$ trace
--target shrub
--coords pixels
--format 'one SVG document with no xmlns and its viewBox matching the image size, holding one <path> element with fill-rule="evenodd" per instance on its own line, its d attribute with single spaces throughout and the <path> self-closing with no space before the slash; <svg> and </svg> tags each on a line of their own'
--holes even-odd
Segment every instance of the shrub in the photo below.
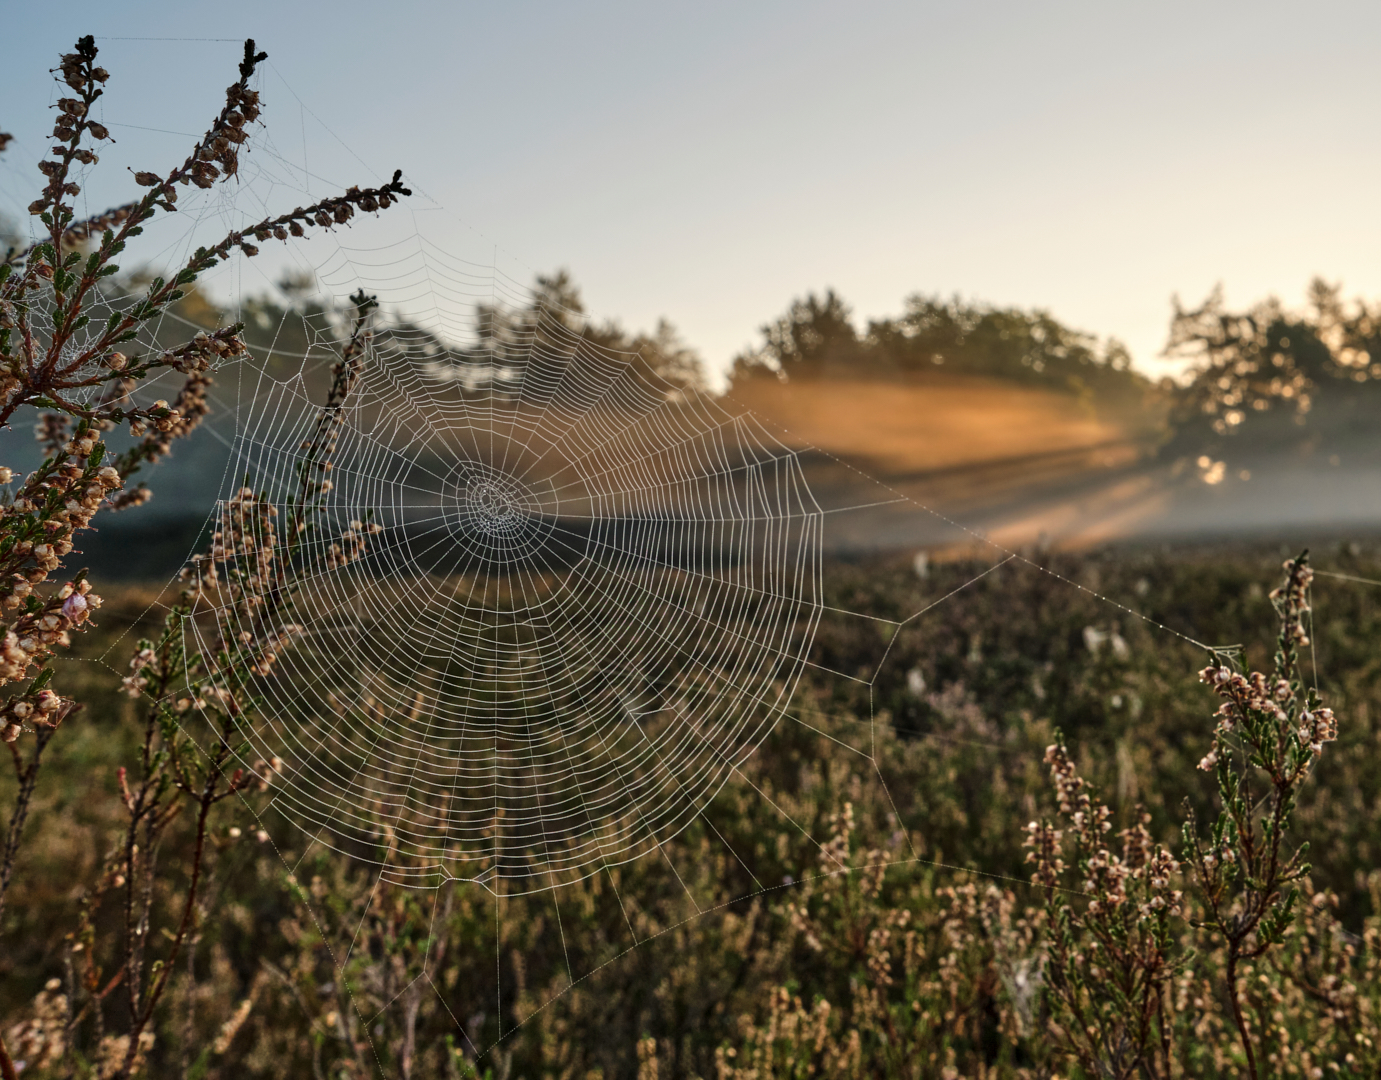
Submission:
<svg viewBox="0 0 1381 1080">
<path fill-rule="evenodd" d="M 57 81 L 71 95 L 59 98 L 51 154 L 38 165 L 48 182 L 29 210 L 44 226 L 40 242 L 7 252 L 0 274 L 0 425 L 35 410 L 46 459 L 0 505 L 0 683 L 16 689 L 0 706 L 0 732 L 15 764 L 17 787 L 0 858 L 0 914 L 4 908 L 45 748 L 83 704 L 55 678 L 54 662 L 102 605 L 83 569 L 50 583 L 97 514 L 139 505 L 150 493 L 128 478 L 164 455 L 205 417 L 212 368 L 245 352 L 239 324 L 223 326 L 168 349 L 148 348 L 147 326 L 180 299 L 201 273 L 238 252 L 257 255 L 257 243 L 348 223 L 356 212 L 381 210 L 408 192 L 397 175 L 380 189 L 357 189 L 229 233 L 213 247 L 199 247 L 175 274 L 150 280 L 144 295 L 112 305 L 101 286 L 120 270 L 116 261 L 154 215 L 175 212 L 180 187 L 208 188 L 236 175 L 243 147 L 261 106 L 250 80 L 265 56 L 249 41 L 224 106 L 182 164 L 165 173 L 137 172 L 144 196 L 84 221 L 76 217 L 77 169 L 95 165 L 109 131 L 92 116 L 109 74 L 97 64 L 94 40 L 86 36 L 59 62 Z M 181 950 L 196 929 L 212 809 L 263 777 L 228 767 L 243 747 L 242 730 L 255 705 L 251 678 L 267 674 L 268 657 L 292 635 L 281 621 L 305 564 L 295 527 L 275 554 L 272 522 L 248 490 L 233 503 L 224 533 L 155 640 L 140 643 L 125 689 L 145 703 L 142 746 L 132 767 L 119 769 L 119 795 L 127 816 L 123 841 L 111 850 L 81 904 L 72 946 L 79 956 L 64 999 L 62 1029 L 24 1029 L 19 1038 L 48 1040 L 35 1057 L 63 1056 L 84 1025 L 91 1029 L 92 1059 L 102 1076 L 125 1077 L 138 1070 L 153 1045 L 153 1023 Z M 247 641 L 221 634 L 218 650 L 197 659 L 181 652 L 180 620 L 212 591 L 222 613 L 250 611 L 257 633 Z M 339 413 L 366 341 L 370 300 L 360 296 L 354 335 L 337 365 L 336 383 L 321 417 L 323 437 Z M 159 848 L 185 806 L 195 818 L 190 865 L 176 877 L 159 870 Z M 102 906 L 117 897 L 125 912 L 111 974 L 94 948 Z M 172 371 L 184 379 L 173 403 L 135 404 L 132 394 L 138 383 Z M 118 987 L 127 1007 L 120 1031 L 105 1033 L 104 1002 Z M 191 708 L 202 716 L 204 757 L 178 717 Z M 122 454 L 107 453 L 105 434 L 124 427 L 136 441 Z M 304 482 L 299 514 L 311 514 L 313 497 Z M 0 1072 L 14 1068 L 0 1041 Z M 160 957 L 153 945 L 164 934 L 168 939 Z"/>
</svg>

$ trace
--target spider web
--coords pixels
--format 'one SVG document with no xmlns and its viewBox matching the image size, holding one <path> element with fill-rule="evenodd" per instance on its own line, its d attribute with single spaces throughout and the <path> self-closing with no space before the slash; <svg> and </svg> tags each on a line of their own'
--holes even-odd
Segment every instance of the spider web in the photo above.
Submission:
<svg viewBox="0 0 1381 1080">
<path fill-rule="evenodd" d="M 543 314 L 496 358 L 479 347 L 413 356 L 406 332 L 381 335 L 347 404 L 325 492 L 314 496 L 316 515 L 292 616 L 299 640 L 262 684 L 264 722 L 247 733 L 260 755 L 285 763 L 274 807 L 321 842 L 380 865 L 388 879 L 410 884 L 504 879 L 507 892 L 552 888 L 652 851 L 687 825 L 773 728 L 806 662 L 820 609 L 823 514 L 811 495 L 799 457 L 749 416 L 732 416 L 705 395 L 685 392 Z M 240 417 L 217 515 L 217 535 L 231 535 L 230 502 L 244 484 L 287 522 L 303 485 L 303 447 L 310 443 L 318 418 L 306 370 L 279 382 L 260 372 Z M 192 653 L 210 654 L 219 611 L 185 620 Z M 338 566 L 331 556 L 366 531 L 376 527 L 363 562 Z M 381 821 L 392 833 L 387 856 L 377 855 Z M 263 628 L 236 622 L 230 633 L 251 636 Z"/>
<path fill-rule="evenodd" d="M 658 378 L 638 356 L 602 349 L 581 333 L 574 312 L 544 311 L 498 355 L 482 316 L 463 343 L 439 346 L 436 331 L 387 324 L 365 356 L 360 384 L 347 402 L 329 477 L 303 549 L 308 566 L 289 618 L 301 628 L 256 690 L 262 701 L 240 764 L 282 760 L 270 799 L 244 803 L 261 824 L 281 816 L 303 836 L 298 852 L 279 852 L 289 879 L 318 846 L 374 868 L 375 882 L 432 890 L 434 924 L 447 888 L 485 889 L 496 906 L 519 894 L 550 893 L 559 925 L 563 890 L 592 875 L 606 875 L 629 922 L 628 944 L 579 968 L 566 951 L 569 980 L 541 1008 L 598 972 L 683 925 L 805 880 L 756 885 L 741 897 L 703 903 L 685 882 L 693 876 L 669 844 L 694 821 L 742 868 L 746 862 L 707 813 L 726 784 L 762 801 L 820 854 L 820 875 L 860 872 L 754 780 L 746 765 L 782 722 L 853 754 L 887 804 L 897 807 L 880 768 L 873 711 L 843 726 L 796 693 L 804 675 L 871 694 L 899 635 L 954 592 L 895 619 L 829 605 L 831 559 L 889 506 L 923 507 L 720 399 Z M 208 528 L 225 536 L 245 490 L 290 520 L 341 328 L 320 317 L 306 327 L 319 344 L 300 356 L 275 351 L 219 370 L 216 407 L 227 452 Z M 361 286 L 386 298 L 421 277 L 440 311 L 503 295 L 516 308 L 533 298 L 495 270 L 446 256 L 418 234 L 407 244 L 360 250 L 341 246 L 315 270 L 325 292 L 341 295 Z M 684 919 L 637 934 L 611 871 L 641 858 L 663 859 L 687 895 Z M 822 620 L 879 628 L 876 662 L 866 671 L 833 671 L 812 655 Z M 452 1018 L 477 1065 L 533 1017 L 510 1018 L 499 981 L 499 1034 L 479 1040 L 484 1017 Z M 1018 558 L 934 514 L 943 533 L 993 554 L 956 592 Z M 183 617 L 188 653 L 214 650 L 216 609 Z M 332 552 L 374 524 L 364 558 L 332 566 Z M 909 831 L 888 865 L 945 865 L 917 854 Z M 332 954 L 343 981 L 365 921 Z M 411 977 L 451 1007 L 431 978 L 429 951 Z M 1017 882 L 1013 868 L 949 868 Z M 367 1028 L 396 1003 L 406 987 L 376 1014 L 357 1008 Z M 160 606 L 176 602 L 174 581 Z"/>
</svg>

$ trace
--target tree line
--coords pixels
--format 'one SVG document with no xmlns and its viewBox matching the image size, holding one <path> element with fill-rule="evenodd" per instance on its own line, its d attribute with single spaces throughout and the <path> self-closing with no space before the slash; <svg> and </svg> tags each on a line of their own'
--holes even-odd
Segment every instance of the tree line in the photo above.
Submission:
<svg viewBox="0 0 1381 1080">
<path fill-rule="evenodd" d="M 729 392 L 752 381 L 911 380 L 949 374 L 1009 382 L 1071 395 L 1085 405 L 1120 413 L 1141 408 L 1163 417 L 1162 457 L 1258 454 L 1265 448 L 1334 454 L 1368 442 L 1381 395 L 1381 303 L 1345 299 L 1341 287 L 1315 278 L 1298 309 L 1271 297 L 1240 309 L 1228 307 L 1220 286 L 1196 307 L 1174 300 L 1163 356 L 1185 364 L 1180 377 L 1154 379 L 1135 369 L 1123 343 L 1072 328 L 1047 312 L 923 294 L 906 297 L 901 314 L 859 324 L 848 304 L 833 288 L 799 297 L 759 329 L 760 342 L 733 358 L 728 373 Z M 536 275 L 527 302 L 515 306 L 482 301 L 472 310 L 474 337 L 461 347 L 397 312 L 381 317 L 377 339 L 390 355 L 408 359 L 462 395 L 518 395 L 524 365 L 536 349 L 558 356 L 582 340 L 625 358 L 646 375 L 680 391 L 710 391 L 705 361 L 664 317 L 650 330 L 628 331 L 616 320 L 591 318 L 578 285 L 567 270 Z M 297 369 L 303 355 L 335 348 L 347 325 L 337 306 L 317 293 L 310 275 L 286 275 L 275 292 L 246 297 L 238 309 L 251 350 L 278 374 Z M 176 310 L 186 320 L 209 326 L 225 314 L 203 294 L 191 289 Z"/>
</svg>

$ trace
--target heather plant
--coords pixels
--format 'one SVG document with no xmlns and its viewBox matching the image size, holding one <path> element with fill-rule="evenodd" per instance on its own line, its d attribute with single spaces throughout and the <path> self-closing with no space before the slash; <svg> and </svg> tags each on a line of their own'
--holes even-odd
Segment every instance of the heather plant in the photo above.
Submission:
<svg viewBox="0 0 1381 1080">
<path fill-rule="evenodd" d="M 10 886 L 46 747 L 83 704 L 64 690 L 53 663 L 102 603 L 81 570 L 51 582 L 74 551 L 75 536 L 100 512 L 125 509 L 148 500 L 148 488 L 128 481 L 196 427 L 208 410 L 206 393 L 215 365 L 245 354 L 241 323 L 225 325 L 169 348 L 150 348 L 148 330 L 207 270 L 236 252 L 254 257 L 258 242 L 346 224 L 359 211 L 380 211 L 408 192 L 397 175 L 382 188 L 356 189 L 258 222 L 196 251 L 171 277 L 155 276 L 131 303 L 111 304 L 102 285 L 120 271 L 116 261 L 152 217 L 175 212 L 181 187 L 206 189 L 237 176 L 239 157 L 262 108 L 251 79 L 265 56 L 249 41 L 223 107 L 182 164 L 164 173 L 139 171 L 133 179 L 147 190 L 140 198 L 84 220 L 74 211 L 81 170 L 94 166 L 109 131 L 92 116 L 109 74 L 96 64 L 95 41 L 86 36 L 62 59 L 55 76 L 69 95 L 59 99 L 51 154 L 38 166 L 48 181 L 29 210 L 42 224 L 41 240 L 27 248 L 10 248 L 0 268 L 0 425 L 38 410 L 37 434 L 46 456 L 41 466 L 6 494 L 0 507 L 0 683 L 15 687 L 0 707 L 0 729 L 19 779 L 0 858 L 0 913 Z M 141 641 L 125 689 L 145 703 L 142 744 L 132 768 L 119 769 L 119 795 L 127 817 L 122 842 L 112 849 L 79 907 L 60 1025 L 26 1029 L 30 1061 L 92 1062 L 101 1076 L 125 1077 L 139 1070 L 155 1039 L 152 1024 L 184 944 L 196 931 L 213 807 L 272 775 L 272 762 L 251 771 L 230 766 L 245 750 L 241 733 L 255 705 L 254 680 L 267 677 L 274 657 L 294 636 L 287 616 L 295 583 L 320 557 L 306 558 L 301 548 L 318 492 L 325 491 L 335 428 L 367 345 L 369 300 L 360 295 L 353 334 L 340 359 L 312 448 L 301 463 L 302 486 L 286 543 L 278 545 L 271 511 L 248 488 L 230 503 L 208 557 L 195 563 L 184 595 L 155 640 Z M 160 847 L 186 807 L 196 820 L 186 873 L 168 874 L 158 866 Z M 199 615 L 199 605 L 213 609 L 221 631 L 217 646 L 200 658 L 182 655 L 181 620 Z M 171 371 L 184 378 L 173 402 L 135 403 L 137 385 Z M 104 906 L 122 909 L 112 973 L 96 943 Z M 368 528 L 361 524 L 325 550 L 335 565 L 359 555 Z M 123 427 L 135 441 L 121 454 L 107 451 L 106 435 Z M 124 1016 L 107 1031 L 106 1001 L 125 1002 Z M 188 712 L 202 716 L 199 744 L 186 733 Z M 13 1076 L 14 1064 L 0 1041 L 0 1072 Z M 10 469 L 2 469 L 0 483 L 14 483 Z"/>
<path fill-rule="evenodd" d="M 1217 776 L 1218 810 L 1205 837 L 1192 807 L 1187 808 L 1180 859 L 1151 839 L 1148 816 L 1138 806 L 1115 851 L 1108 841 L 1114 815 L 1082 778 L 1061 738 L 1045 753 L 1065 831 L 1044 820 L 1028 825 L 1028 859 L 1037 865 L 1032 882 L 1046 889 L 1049 926 L 1046 975 L 1053 1033 L 1090 1076 L 1172 1076 L 1181 1071 L 1225 1072 L 1240 1058 L 1205 1036 L 1222 1025 L 1221 1009 L 1231 1018 L 1246 1076 L 1255 1078 L 1284 1066 L 1291 1044 L 1305 1043 L 1299 1064 L 1326 1060 L 1328 1049 L 1291 1027 L 1283 1011 L 1263 1007 L 1261 983 L 1278 999 L 1284 993 L 1261 971 L 1289 936 L 1296 917 L 1299 884 L 1309 872 L 1305 843 L 1290 844 L 1286 839 L 1302 789 L 1326 744 L 1338 738 L 1334 714 L 1302 679 L 1297 648 L 1308 644 L 1309 587 L 1313 574 L 1305 554 L 1285 563 L 1286 581 L 1269 595 L 1279 620 L 1272 673 L 1235 671 L 1233 652 L 1219 654 L 1199 675 L 1222 698 L 1211 748 L 1198 767 Z M 1330 903 L 1320 896 L 1313 913 L 1316 923 Z M 1184 894 L 1183 862 L 1193 891 Z M 1084 894 L 1071 900 L 1061 885 Z"/>
<path fill-rule="evenodd" d="M 1033 890 L 960 879 L 944 885 L 883 850 L 854 851 L 852 806 L 839 815 L 817 875 L 777 909 L 791 939 L 805 948 L 716 1055 L 721 1080 L 822 1075 L 876 1076 L 1151 1077 L 1204 1076 L 1368 1076 L 1377 1069 L 1377 874 L 1358 871 L 1372 902 L 1360 935 L 1343 927 L 1338 894 L 1310 882 L 1304 843 L 1288 838 L 1301 797 L 1326 745 L 1338 739 L 1335 716 L 1301 674 L 1298 648 L 1309 645 L 1311 569 L 1302 555 L 1285 563 L 1285 582 L 1270 595 L 1278 628 L 1271 674 L 1238 671 L 1242 653 L 1220 652 L 1199 675 L 1222 699 L 1210 748 L 1200 766 L 1218 779 L 1215 803 L 1186 809 L 1178 851 L 1168 827 L 1157 841 L 1152 815 L 1137 804 L 1124 805 L 1125 828 L 1115 829 L 1116 812 L 1085 778 L 1059 732 L 1045 751 L 1059 821 L 1034 820 L 1024 829 Z M 1197 820 L 1215 806 L 1206 835 Z"/>
<path fill-rule="evenodd" d="M 1244 1013 L 1239 978 L 1242 962 L 1259 958 L 1279 944 L 1292 921 L 1299 890 L 1295 883 L 1307 876 L 1306 843 L 1289 850 L 1285 840 L 1302 787 L 1324 746 L 1338 737 L 1333 710 L 1322 705 L 1317 689 L 1303 685 L 1296 648 L 1310 644 L 1304 621 L 1309 612 L 1308 588 L 1313 576 L 1305 554 L 1286 564 L 1287 580 L 1270 595 L 1281 619 L 1272 675 L 1253 672 L 1247 677 L 1221 662 L 1203 669 L 1201 676 L 1223 698 L 1212 748 L 1199 767 L 1215 771 L 1222 808 L 1206 840 L 1201 838 L 1192 813 L 1185 825 L 1186 856 L 1192 866 L 1203 908 L 1202 924 L 1226 948 L 1225 986 L 1252 1079 L 1259 1075 L 1254 1033 Z M 1264 794 L 1253 792 L 1253 777 L 1266 782 Z"/>
<path fill-rule="evenodd" d="M 802 1080 L 810 1076 L 956 1076 L 982 1061 L 994 1076 L 1048 1056 L 1034 1026 L 1042 960 L 1039 944 L 1045 913 L 1019 905 L 1013 891 L 970 879 L 942 885 L 935 875 L 883 848 L 861 848 L 851 803 L 836 814 L 817 869 L 783 905 L 784 929 L 793 952 L 789 981 L 770 993 L 764 1016 L 742 1016 L 740 1041 L 719 1047 L 714 1064 L 719 1080 Z"/>
<path fill-rule="evenodd" d="M 1138 806 L 1134 821 L 1119 833 L 1117 846 L 1109 845 L 1112 811 L 1089 791 L 1060 739 L 1046 752 L 1060 812 L 1071 838 L 1080 894 L 1075 900 L 1066 895 L 1065 832 L 1044 821 L 1028 825 L 1029 858 L 1038 865 L 1032 881 L 1047 891 L 1045 910 L 1049 930 L 1045 972 L 1055 1037 L 1090 1075 L 1128 1077 L 1158 1069 L 1168 1076 L 1170 1052 L 1165 1005 L 1166 990 L 1185 961 L 1172 936 L 1171 919 L 1179 913 L 1183 893 L 1174 887 L 1178 861 L 1153 839 L 1146 827 L 1150 819 Z"/>
</svg>

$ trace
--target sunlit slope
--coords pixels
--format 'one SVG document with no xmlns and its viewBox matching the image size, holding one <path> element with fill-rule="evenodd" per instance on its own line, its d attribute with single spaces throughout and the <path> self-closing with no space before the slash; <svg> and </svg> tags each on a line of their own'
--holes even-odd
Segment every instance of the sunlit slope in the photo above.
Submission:
<svg viewBox="0 0 1381 1080">
<path fill-rule="evenodd" d="M 782 383 L 761 378 L 737 385 L 725 399 L 727 409 L 748 408 L 784 427 L 784 442 L 813 446 L 839 455 L 870 460 L 890 472 L 905 473 L 1087 448 L 1124 441 L 1123 427 L 1098 418 L 1094 410 L 1070 396 L 987 380 L 939 376 L 919 384 L 825 379 Z"/>
<path fill-rule="evenodd" d="M 1095 406 L 1071 395 L 983 379 L 937 375 L 913 382 L 852 381 L 829 379 L 783 383 L 761 378 L 737 385 L 723 401 L 729 411 L 751 410 L 788 445 L 838 457 L 883 480 L 908 484 L 908 493 L 953 505 L 981 503 L 1000 498 L 1009 490 L 1131 463 L 1147 449 L 1157 419 L 1149 413 L 1128 418 L 1101 416 Z"/>
</svg>

